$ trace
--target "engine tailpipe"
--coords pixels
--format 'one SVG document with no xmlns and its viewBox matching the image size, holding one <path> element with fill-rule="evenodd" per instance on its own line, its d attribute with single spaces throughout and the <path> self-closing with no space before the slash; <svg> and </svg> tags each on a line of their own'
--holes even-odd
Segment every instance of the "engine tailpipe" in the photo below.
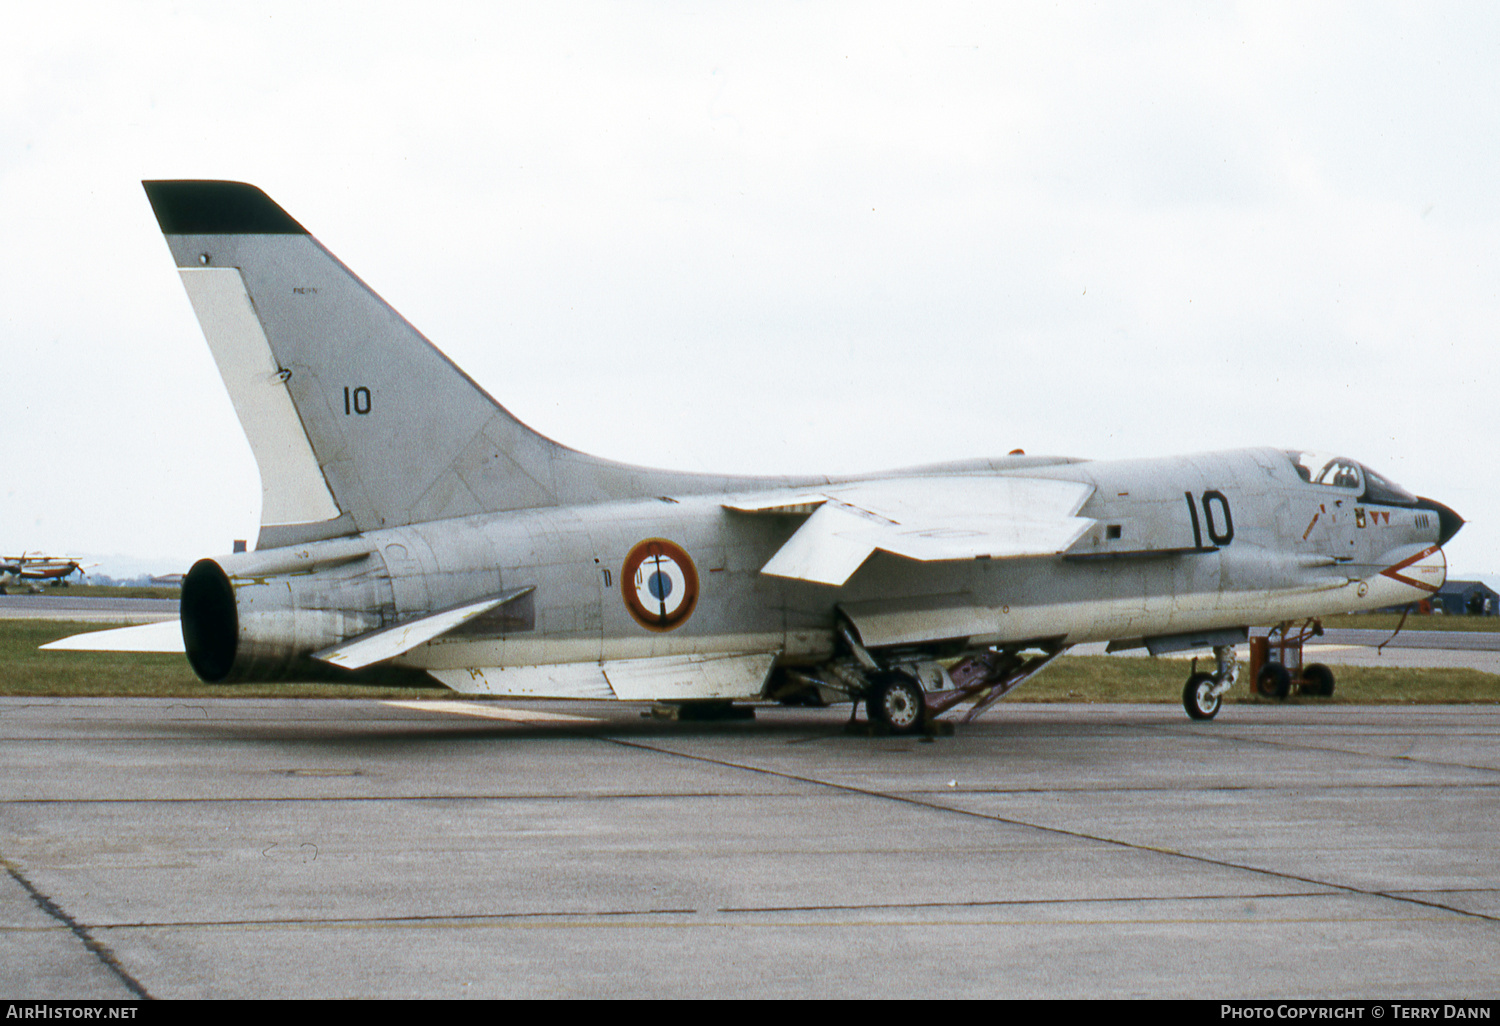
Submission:
<svg viewBox="0 0 1500 1026">
<path fill-rule="evenodd" d="M 185 577 L 181 591 L 180 614 L 185 650 L 192 669 L 206 683 L 220 683 L 227 680 L 233 667 L 238 644 L 238 618 L 233 586 L 224 570 L 212 559 L 201 559 L 195 563 Z"/>
</svg>

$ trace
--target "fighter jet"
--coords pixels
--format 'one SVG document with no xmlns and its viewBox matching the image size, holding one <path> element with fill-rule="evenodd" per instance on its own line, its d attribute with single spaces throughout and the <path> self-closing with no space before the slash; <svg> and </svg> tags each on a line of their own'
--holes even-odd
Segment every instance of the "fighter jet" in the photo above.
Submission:
<svg viewBox="0 0 1500 1026">
<path fill-rule="evenodd" d="M 1116 461 L 1016 454 L 849 477 L 734 477 L 646 469 L 592 457 L 544 438 L 514 418 L 257 187 L 222 181 L 150 181 L 143 184 L 259 466 L 264 497 L 256 551 L 198 560 L 182 584 L 180 648 L 205 682 L 304 680 L 435 680 L 461 694 L 685 703 L 767 698 L 863 701 L 869 717 L 897 732 L 921 731 L 929 718 L 968 702 L 968 719 L 1076 644 L 1100 641 L 1162 653 L 1212 647 L 1215 669 L 1184 682 L 1183 705 L 1192 718 L 1211 719 L 1237 676 L 1235 650 L 1250 626 L 1409 602 L 1436 593 L 1447 575 L 1443 547 L 1464 521 L 1446 505 L 1414 495 L 1352 458 L 1271 448 Z"/>
</svg>

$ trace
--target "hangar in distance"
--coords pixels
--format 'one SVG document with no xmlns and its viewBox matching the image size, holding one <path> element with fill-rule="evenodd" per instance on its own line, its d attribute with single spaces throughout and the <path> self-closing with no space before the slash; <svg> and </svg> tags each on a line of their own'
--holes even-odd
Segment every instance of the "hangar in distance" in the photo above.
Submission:
<svg viewBox="0 0 1500 1026">
<path fill-rule="evenodd" d="M 1016 454 L 849 477 L 724 477 L 648 469 L 595 458 L 546 439 L 516 420 L 257 187 L 222 181 L 149 181 L 145 189 L 260 468 L 264 513 L 255 552 L 200 559 L 182 585 L 180 647 L 204 681 L 432 680 L 474 695 L 681 702 L 809 696 L 866 702 L 869 715 L 898 731 L 920 730 L 927 718 L 972 699 L 971 716 L 1078 642 L 1106 641 L 1160 653 L 1212 646 L 1216 669 L 1184 682 L 1184 706 L 1194 718 L 1212 718 L 1236 676 L 1235 646 L 1254 624 L 1404 603 L 1436 592 L 1447 574 L 1442 547 L 1464 523 L 1448 506 L 1412 494 L 1352 458 L 1270 448 L 1114 461 Z M 133 628 L 80 637 L 105 648 Z"/>
</svg>

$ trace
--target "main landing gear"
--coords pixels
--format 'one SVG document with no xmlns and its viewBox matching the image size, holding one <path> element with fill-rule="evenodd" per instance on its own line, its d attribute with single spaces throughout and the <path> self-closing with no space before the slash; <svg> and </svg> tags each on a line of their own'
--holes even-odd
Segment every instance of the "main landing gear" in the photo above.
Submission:
<svg viewBox="0 0 1500 1026">
<path fill-rule="evenodd" d="M 963 650 L 934 644 L 873 653 L 860 642 L 850 624 L 840 624 L 838 635 L 845 649 L 815 671 L 790 669 L 771 695 L 786 704 L 826 704 L 827 693 L 844 696 L 851 702 L 850 722 L 852 726 L 861 702 L 874 732 L 901 735 L 931 734 L 939 725 L 935 718 L 965 702 L 973 703 L 958 722 L 970 723 L 1008 692 L 1037 673 L 1068 648 L 1060 638 L 1011 645 Z"/>
<path fill-rule="evenodd" d="M 868 716 L 871 720 L 889 728 L 892 733 L 902 735 L 919 733 L 924 729 L 927 712 L 924 689 L 914 677 L 902 671 L 889 671 L 874 675 L 865 698 Z"/>
<path fill-rule="evenodd" d="M 1183 705 L 1189 717 L 1195 720 L 1208 720 L 1217 716 L 1221 703 L 1221 698 L 1234 684 L 1239 674 L 1234 645 L 1214 646 L 1217 669 L 1213 674 L 1197 672 L 1197 660 L 1193 660 L 1193 671 L 1187 681 L 1183 693 Z"/>
</svg>

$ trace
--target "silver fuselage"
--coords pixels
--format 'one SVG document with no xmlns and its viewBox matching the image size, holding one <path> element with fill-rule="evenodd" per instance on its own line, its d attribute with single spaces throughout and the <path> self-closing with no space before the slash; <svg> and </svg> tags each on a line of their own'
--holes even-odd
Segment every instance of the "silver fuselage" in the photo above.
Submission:
<svg viewBox="0 0 1500 1026">
<path fill-rule="evenodd" d="M 1079 514 L 1098 522 L 1063 557 L 920 562 L 878 552 L 841 588 L 770 577 L 760 570 L 802 522 L 800 517 L 750 517 L 726 509 L 723 491 L 473 516 L 376 531 L 353 538 L 295 547 L 316 565 L 322 549 L 364 549 L 369 557 L 312 573 L 258 574 L 262 554 L 219 558 L 237 591 L 241 644 L 279 665 L 359 634 L 492 594 L 530 587 L 529 617 L 489 636 L 440 638 L 400 656 L 398 664 L 426 670 L 587 663 L 692 654 L 773 653 L 784 663 L 813 664 L 833 653 L 838 614 L 848 616 L 870 648 L 952 642 L 973 646 L 1047 640 L 1066 644 L 1151 637 L 1393 605 L 1429 595 L 1444 579 L 1438 519 L 1429 509 L 1361 503 L 1356 490 L 1303 482 L 1278 450 L 1253 449 L 1158 459 L 1099 461 L 996 460 L 970 465 L 972 474 L 1014 474 L 1087 482 L 1095 491 Z M 697 606 L 687 621 L 671 631 L 645 630 L 631 617 L 623 592 L 622 564 L 633 547 L 648 537 L 668 539 L 691 556 L 699 575 Z M 1383 572 L 1427 548 L 1435 550 L 1394 577 Z M 924 469 L 897 475 L 919 488 Z M 773 481 L 743 481 L 746 490 L 765 491 Z M 781 482 L 790 490 L 810 484 L 803 479 Z"/>
</svg>

